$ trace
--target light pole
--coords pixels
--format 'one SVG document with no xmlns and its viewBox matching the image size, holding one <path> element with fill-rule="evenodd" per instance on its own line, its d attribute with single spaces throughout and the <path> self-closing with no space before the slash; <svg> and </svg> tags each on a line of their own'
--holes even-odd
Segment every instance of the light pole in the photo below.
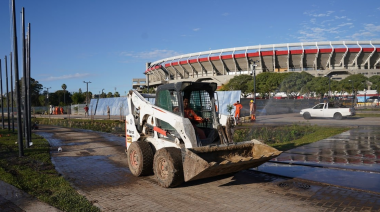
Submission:
<svg viewBox="0 0 380 212">
<path fill-rule="evenodd" d="M 377 105 L 379 105 L 379 100 L 380 102 L 379 95 L 379 85 L 380 84 L 376 85 L 377 97 L 378 97 L 377 100 Z"/>
<path fill-rule="evenodd" d="M 323 77 L 328 77 L 329 79 L 329 90 L 328 97 L 330 100 L 331 96 L 331 77 L 333 76 L 326 75 Z"/>
<path fill-rule="evenodd" d="M 364 85 L 364 103 L 366 103 L 366 91 L 367 91 L 366 87 L 366 83 L 364 82 L 361 83 Z"/>
<path fill-rule="evenodd" d="M 86 105 L 88 105 L 88 83 L 92 83 L 90 81 L 86 82 L 84 81 L 82 82 L 87 84 L 87 88 L 86 99 Z"/>
<path fill-rule="evenodd" d="M 354 91 L 353 80 L 349 80 L 347 81 L 351 82 L 352 86 L 353 100 L 353 104 L 352 102 L 353 106 L 354 104 L 355 92 Z"/>
<path fill-rule="evenodd" d="M 254 63 L 259 62 L 261 62 L 257 60 L 255 61 L 250 60 L 251 64 L 251 75 L 255 76 L 254 77 L 254 102 L 256 105 L 256 74 L 255 67 L 258 66 Z"/>
<path fill-rule="evenodd" d="M 49 89 L 52 87 L 45 87 L 43 88 L 47 89 L 47 112 L 50 116 L 49 105 Z"/>
</svg>

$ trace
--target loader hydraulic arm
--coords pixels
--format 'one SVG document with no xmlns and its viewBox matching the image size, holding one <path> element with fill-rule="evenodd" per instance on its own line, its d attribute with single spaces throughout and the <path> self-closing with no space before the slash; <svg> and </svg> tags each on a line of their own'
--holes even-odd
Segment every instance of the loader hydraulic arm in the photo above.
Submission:
<svg viewBox="0 0 380 212">
<path fill-rule="evenodd" d="M 186 148 L 192 148 L 197 146 L 195 132 L 189 119 L 180 116 L 172 112 L 166 110 L 154 105 L 148 101 L 139 93 L 135 90 L 131 90 L 128 95 L 128 103 L 129 115 L 127 116 L 127 120 L 133 121 L 137 129 L 138 129 L 142 129 L 142 124 L 147 120 L 149 116 L 152 118 L 152 122 L 147 124 L 152 126 L 154 131 L 163 135 L 167 137 L 166 133 L 163 133 L 159 126 L 156 125 L 157 121 L 154 119 L 159 119 L 171 125 L 177 132 L 180 137 L 179 139 L 183 141 Z M 137 116 L 132 118 L 130 115 L 132 114 L 136 114 L 135 111 L 138 111 Z M 138 130 L 138 133 L 142 133 L 141 130 Z M 131 125 L 131 123 L 128 124 Z"/>
</svg>

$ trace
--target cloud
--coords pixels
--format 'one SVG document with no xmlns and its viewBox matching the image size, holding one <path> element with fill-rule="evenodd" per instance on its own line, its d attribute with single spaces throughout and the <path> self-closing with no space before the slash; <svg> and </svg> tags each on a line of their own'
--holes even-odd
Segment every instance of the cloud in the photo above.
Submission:
<svg viewBox="0 0 380 212">
<path fill-rule="evenodd" d="M 376 32 L 380 31 L 380 25 L 377 26 L 373 24 L 365 24 L 364 28 L 366 29 L 364 30 L 372 31 L 376 31 Z"/>
<path fill-rule="evenodd" d="M 335 19 L 343 19 L 348 18 L 346 16 L 342 16 L 338 17 L 340 16 L 335 16 Z"/>
<path fill-rule="evenodd" d="M 92 75 L 88 73 L 76 73 L 74 74 L 59 76 L 50 76 L 41 80 L 42 81 L 52 81 L 61 80 L 76 79 L 86 77 Z"/>
<path fill-rule="evenodd" d="M 197 28 L 193 29 L 193 31 L 199 31 L 200 29 L 201 28 Z"/>
<path fill-rule="evenodd" d="M 304 12 L 305 15 L 307 15 L 315 17 L 325 17 L 329 16 L 333 13 L 335 12 L 333 11 L 328 11 L 325 13 L 316 14 L 314 13 L 308 12 Z"/>
<path fill-rule="evenodd" d="M 339 27 L 348 26 L 352 26 L 354 24 L 352 23 L 344 23 L 337 26 Z"/>
<path fill-rule="evenodd" d="M 228 16 L 230 14 L 226 12 L 227 13 L 223 13 L 222 16 Z"/>
<path fill-rule="evenodd" d="M 131 52 L 121 52 L 120 55 L 122 56 L 131 57 L 139 59 L 161 59 L 176 56 L 182 54 L 173 50 L 152 50 L 154 51 L 146 52 L 141 52 L 137 53 Z"/>
</svg>

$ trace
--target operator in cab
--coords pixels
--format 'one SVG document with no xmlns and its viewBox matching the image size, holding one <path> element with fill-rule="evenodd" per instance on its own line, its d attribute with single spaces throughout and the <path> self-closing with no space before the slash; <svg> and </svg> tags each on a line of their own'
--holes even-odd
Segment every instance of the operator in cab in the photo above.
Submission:
<svg viewBox="0 0 380 212">
<path fill-rule="evenodd" d="M 207 117 L 206 119 L 205 119 L 199 116 L 195 113 L 193 109 L 190 108 L 190 102 L 188 97 L 186 97 L 183 99 L 184 111 L 184 117 L 189 119 L 191 121 L 197 136 L 198 134 L 199 139 L 205 139 L 207 138 L 204 131 L 198 127 L 197 128 L 196 124 L 201 123 L 208 121 Z M 174 110 L 174 112 L 178 112 L 178 108 L 177 106 Z"/>
</svg>

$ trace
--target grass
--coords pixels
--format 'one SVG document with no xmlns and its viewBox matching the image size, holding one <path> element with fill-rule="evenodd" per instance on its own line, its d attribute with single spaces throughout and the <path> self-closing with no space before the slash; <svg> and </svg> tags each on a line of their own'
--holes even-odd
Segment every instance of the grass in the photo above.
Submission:
<svg viewBox="0 0 380 212">
<path fill-rule="evenodd" d="M 98 207 L 93 206 L 86 198 L 78 194 L 71 186 L 56 170 L 50 159 L 50 147 L 48 142 L 42 137 L 34 134 L 32 135 L 33 145 L 29 148 L 24 150 L 24 157 L 18 157 L 19 152 L 17 143 L 17 133 L 11 133 L 7 130 L 0 130 L 1 137 L 0 138 L 0 180 L 4 181 L 26 192 L 42 201 L 59 209 L 65 211 L 100 211 Z"/>
<path fill-rule="evenodd" d="M 67 120 L 69 119 L 59 119 L 37 118 L 33 118 L 32 121 L 42 125 L 52 125 L 71 128 L 86 129 L 103 132 L 107 132 L 124 131 L 125 127 L 125 123 L 118 120 L 91 120 L 73 119 Z"/>
<path fill-rule="evenodd" d="M 239 141 L 255 139 L 259 140 L 281 151 L 285 151 L 296 147 L 315 142 L 349 130 L 351 128 L 343 127 L 329 127 L 306 125 L 292 124 L 294 125 L 280 126 L 259 126 L 249 129 L 239 129 L 235 131 L 234 136 L 234 141 L 240 142 Z"/>
</svg>

